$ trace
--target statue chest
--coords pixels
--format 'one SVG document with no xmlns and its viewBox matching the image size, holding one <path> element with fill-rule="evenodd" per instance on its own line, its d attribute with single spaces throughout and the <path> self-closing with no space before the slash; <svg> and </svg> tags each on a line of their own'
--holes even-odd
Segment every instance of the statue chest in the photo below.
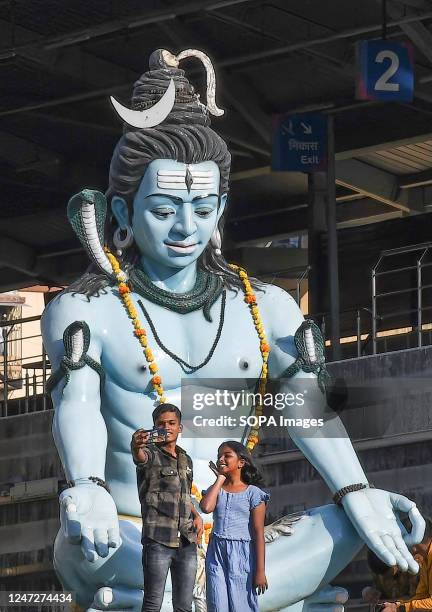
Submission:
<svg viewBox="0 0 432 612">
<path fill-rule="evenodd" d="M 220 300 L 211 308 L 212 322 L 207 321 L 201 311 L 179 314 L 149 303 L 144 304 L 153 324 L 154 331 L 139 309 L 139 317 L 147 335 L 148 345 L 152 352 L 163 385 L 166 390 L 178 388 L 185 377 L 204 378 L 257 378 L 261 369 L 261 356 L 259 348 L 259 339 L 248 309 L 240 295 L 227 300 L 224 316 L 223 325 L 220 319 L 221 315 Z M 104 342 L 102 358 L 102 364 L 108 376 L 116 385 L 134 392 L 147 393 L 151 391 L 151 372 L 142 347 L 135 336 L 132 323 L 124 311 L 118 309 L 117 318 L 106 320 L 103 332 Z"/>
</svg>

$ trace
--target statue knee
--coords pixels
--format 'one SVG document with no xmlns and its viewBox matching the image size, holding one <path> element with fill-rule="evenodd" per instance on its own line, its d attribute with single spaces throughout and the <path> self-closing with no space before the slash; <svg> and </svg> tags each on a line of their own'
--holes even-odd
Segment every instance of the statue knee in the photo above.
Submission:
<svg viewBox="0 0 432 612">
<path fill-rule="evenodd" d="M 111 587 L 106 586 L 99 589 L 96 593 L 94 597 L 93 603 L 92 605 L 99 608 L 103 610 L 109 606 L 113 601 L 114 597 L 113 590 Z"/>
</svg>

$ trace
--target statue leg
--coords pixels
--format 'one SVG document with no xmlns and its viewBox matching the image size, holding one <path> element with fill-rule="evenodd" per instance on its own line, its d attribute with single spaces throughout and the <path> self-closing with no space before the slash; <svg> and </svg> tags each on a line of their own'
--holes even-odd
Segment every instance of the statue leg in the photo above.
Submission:
<svg viewBox="0 0 432 612">
<path fill-rule="evenodd" d="M 294 533 L 288 536 L 282 535 L 266 546 L 266 572 L 270 588 L 259 600 L 260 612 L 272 612 L 285 609 L 290 612 L 338 611 L 346 597 L 344 590 L 325 587 L 352 559 L 362 547 L 362 542 L 343 510 L 332 504 L 311 510 L 294 525 Z M 139 612 L 141 608 L 143 581 L 141 557 L 140 525 L 121 520 L 120 524 L 122 543 L 118 549 L 111 549 L 109 556 L 91 563 L 84 559 L 79 546 L 69 544 L 61 532 L 57 536 L 54 556 L 56 568 L 64 588 L 76 592 L 77 602 L 84 610 L 109 610 Z M 168 579 L 162 612 L 171 610 L 171 583 Z"/>
<path fill-rule="evenodd" d="M 259 597 L 260 612 L 270 612 L 287 609 L 291 612 L 316 609 L 323 610 L 336 610 L 345 600 L 344 590 L 324 589 L 328 584 L 352 559 L 362 547 L 363 543 L 342 509 L 333 504 L 309 510 L 307 514 L 294 525 L 294 534 L 283 536 L 266 545 L 266 571 L 269 587 L 265 594 Z"/>
<path fill-rule="evenodd" d="M 61 529 L 58 534 L 54 546 L 54 566 L 64 589 L 75 593 L 77 603 L 82 610 L 127 610 L 135 612 L 140 612 L 142 603 L 143 587 L 142 553 L 141 536 L 141 521 L 120 520 L 121 545 L 116 549 L 111 548 L 108 556 L 104 558 L 98 558 L 93 564 L 86 560 L 79 545 L 69 544 Z M 171 599 L 171 582 L 167 579 L 166 597 Z"/>
<path fill-rule="evenodd" d="M 285 608 L 278 612 L 344 612 L 344 603 L 348 600 L 349 596 L 348 591 L 341 587 L 336 587 L 328 586 L 322 589 L 321 589 L 309 597 Z"/>
</svg>

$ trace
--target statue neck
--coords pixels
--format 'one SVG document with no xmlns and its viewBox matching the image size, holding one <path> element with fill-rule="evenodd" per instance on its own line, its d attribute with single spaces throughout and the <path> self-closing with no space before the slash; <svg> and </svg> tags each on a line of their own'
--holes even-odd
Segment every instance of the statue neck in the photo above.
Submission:
<svg viewBox="0 0 432 612">
<path fill-rule="evenodd" d="M 176 293 L 185 293 L 191 291 L 194 287 L 196 282 L 197 268 L 196 262 L 194 262 L 184 268 L 170 268 L 141 256 L 140 262 L 140 266 L 152 282 L 158 287 L 164 290 Z"/>
</svg>

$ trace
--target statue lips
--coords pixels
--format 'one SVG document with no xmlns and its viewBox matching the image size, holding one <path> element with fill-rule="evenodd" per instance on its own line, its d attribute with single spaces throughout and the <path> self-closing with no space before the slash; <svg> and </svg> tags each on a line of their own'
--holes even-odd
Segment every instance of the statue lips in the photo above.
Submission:
<svg viewBox="0 0 432 612">
<path fill-rule="evenodd" d="M 198 243 L 186 244 L 179 242 L 165 242 L 165 243 L 168 247 L 176 252 L 184 254 L 188 254 L 193 253 Z"/>
</svg>

